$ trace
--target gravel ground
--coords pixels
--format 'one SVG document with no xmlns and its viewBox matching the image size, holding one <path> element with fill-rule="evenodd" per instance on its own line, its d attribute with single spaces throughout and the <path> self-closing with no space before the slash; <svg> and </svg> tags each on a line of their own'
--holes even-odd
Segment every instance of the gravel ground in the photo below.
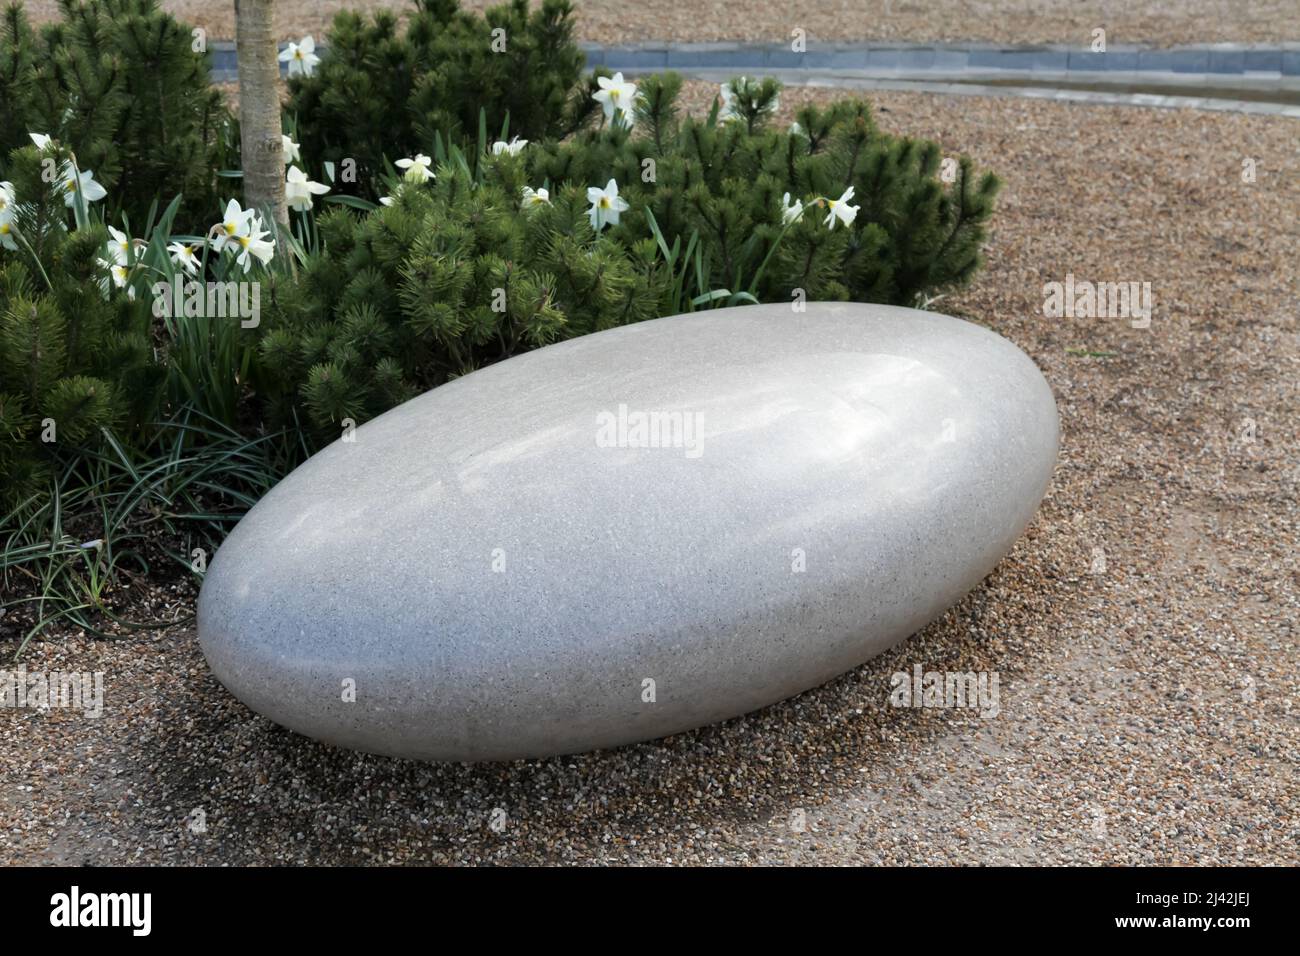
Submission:
<svg viewBox="0 0 1300 956">
<path fill-rule="evenodd" d="M 649 40 L 789 42 L 793 28 L 803 28 L 809 40 L 980 41 L 999 43 L 1090 43 L 1093 28 L 1105 27 L 1109 42 L 1161 46 L 1200 42 L 1273 42 L 1300 39 L 1300 5 L 1293 0 L 890 0 L 869 4 L 856 0 L 808 0 L 781 3 L 759 0 L 574 0 L 579 38 L 593 42 L 625 43 Z M 285 38 L 310 33 L 320 39 L 337 11 L 357 8 L 403 11 L 411 8 L 410 0 L 278 0 L 275 13 L 278 32 Z M 234 3 L 205 0 L 164 0 L 162 5 L 184 21 L 206 29 L 212 38 L 234 38 Z M 25 5 L 37 20 L 58 16 L 56 0 L 26 0 Z M 478 11 L 497 4 L 497 0 L 462 0 L 461 7 Z"/>
<path fill-rule="evenodd" d="M 69 633 L 27 648 L 28 670 L 106 671 L 105 714 L 94 720 L 66 710 L 0 711 L 0 839 L 0 863 L 943 863 L 1300 864 L 1296 624 L 1299 407 L 1296 391 L 1300 166 L 1294 121 L 1278 118 L 881 92 L 881 125 L 895 131 L 929 135 L 1006 177 L 985 270 L 972 287 L 935 308 L 983 321 L 1029 351 L 1055 390 L 1064 429 L 1060 468 L 1036 522 L 997 570 L 956 608 L 891 652 L 823 687 L 736 721 L 617 751 L 497 766 L 425 765 L 339 751 L 291 734 L 246 710 L 217 685 L 186 629 L 102 643 Z M 1044 319 L 1042 283 L 1069 273 L 1081 279 L 1152 282 L 1156 316 L 1146 331 L 1119 319 Z M 997 672 L 1001 684 L 1000 716 L 888 707 L 891 672 L 925 669 Z M 831 93 L 788 90 L 784 110 Z M 1257 182 L 1241 181 L 1243 155 L 1257 160 Z M 688 92 L 701 105 L 713 90 L 696 83 Z M 0 660 L 17 644 L 0 629 Z"/>
</svg>

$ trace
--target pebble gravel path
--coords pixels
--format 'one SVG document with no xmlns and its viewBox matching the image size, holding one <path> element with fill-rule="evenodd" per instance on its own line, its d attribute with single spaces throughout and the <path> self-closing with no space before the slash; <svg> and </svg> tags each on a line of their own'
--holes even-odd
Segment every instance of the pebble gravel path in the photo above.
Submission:
<svg viewBox="0 0 1300 956">
<path fill-rule="evenodd" d="M 1091 44 L 1094 29 L 1105 28 L 1108 43 L 1165 46 L 1204 42 L 1262 42 L 1300 39 L 1300 6 L 1292 0 L 876 0 L 686 0 L 573 0 L 578 39 L 604 43 L 634 43 L 648 40 L 790 42 L 794 28 L 803 29 L 809 41 L 869 40 L 980 41 L 999 44 L 1048 43 Z M 411 8 L 411 0 L 276 0 L 274 16 L 280 39 L 312 34 L 320 41 L 335 15 L 342 10 L 389 10 L 399 14 Z M 186 23 L 205 29 L 211 39 L 234 39 L 234 3 L 199 0 L 162 0 L 162 6 Z M 25 8 L 37 22 L 58 18 L 58 0 L 25 0 Z M 499 4 L 501 0 L 461 0 L 461 8 L 478 12 Z"/>
</svg>

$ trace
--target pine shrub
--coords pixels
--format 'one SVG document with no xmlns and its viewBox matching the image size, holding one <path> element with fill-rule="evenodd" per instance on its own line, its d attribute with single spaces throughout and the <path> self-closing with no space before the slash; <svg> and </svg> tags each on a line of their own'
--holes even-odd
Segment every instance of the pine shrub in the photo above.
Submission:
<svg viewBox="0 0 1300 956">
<path fill-rule="evenodd" d="M 560 138 L 572 132 L 594 113 L 587 83 L 580 82 L 585 59 L 573 39 L 572 8 L 568 0 L 546 0 L 530 14 L 526 0 L 491 8 L 481 17 L 461 11 L 456 0 L 418 0 L 403 32 L 392 12 L 380 10 L 369 17 L 355 11 L 338 13 L 327 36 L 328 52 L 312 75 L 291 78 L 289 111 L 304 155 L 322 162 L 356 162 L 356 187 L 343 180 L 339 189 L 372 189 L 394 159 L 432 151 L 436 134 L 462 145 L 477 137 L 481 114 L 494 132 L 509 120 L 511 132 L 526 139 Z"/>
<path fill-rule="evenodd" d="M 275 427 L 298 422 L 318 440 L 335 439 L 345 418 L 360 423 L 451 378 L 534 347 L 662 314 L 669 276 L 649 236 L 628 245 L 594 234 L 587 218 L 585 194 L 575 187 L 530 210 L 521 210 L 517 195 L 493 184 L 476 185 L 467 169 L 444 163 L 433 183 L 402 186 L 392 205 L 367 215 L 337 207 L 318 220 L 322 251 L 310 256 L 297 277 L 276 276 L 263 308 L 259 390 L 268 402 L 268 420 Z"/>
<path fill-rule="evenodd" d="M 109 234 L 97 224 L 69 232 L 61 225 L 66 215 L 61 185 L 42 180 L 42 156 L 32 145 L 10 155 L 14 191 L 22 200 L 12 221 L 25 245 L 0 253 L 0 503 L 10 505 L 42 490 L 58 462 L 75 460 L 76 450 L 98 443 L 104 428 L 128 434 L 148 419 L 155 410 L 166 368 L 156 359 L 151 337 L 149 307 L 115 290 L 102 265 Z"/>
<path fill-rule="evenodd" d="M 634 129 L 621 122 L 586 130 L 565 141 L 541 143 L 527 150 L 526 178 L 536 185 L 595 185 L 614 177 L 631 208 L 609 234 L 627 245 L 658 229 L 669 246 L 696 234 L 710 265 L 708 287 L 747 292 L 760 301 L 789 301 L 797 289 L 809 300 L 847 300 L 915 305 L 943 289 L 967 282 L 981 264 L 980 252 L 999 182 L 990 172 L 977 177 L 967 157 L 953 160 L 951 184 L 940 182 L 941 150 L 934 143 L 890 136 L 877 129 L 866 101 L 845 98 L 825 108 L 803 107 L 792 130 L 773 130 L 771 120 L 781 88 L 775 81 L 736 79 L 729 84 L 730 104 L 724 113 L 716 106 L 707 120 L 680 116 L 676 102 L 682 79 L 672 72 L 643 79 Z M 839 200 L 851 186 L 857 214 L 851 225 L 829 224 L 827 200 Z M 787 193 L 790 203 L 803 202 L 804 213 L 786 230 L 783 215 Z"/>
<path fill-rule="evenodd" d="M 28 132 L 50 135 L 73 150 L 80 168 L 91 170 L 109 192 L 109 210 L 124 210 L 132 219 L 143 219 L 156 198 L 165 203 L 177 194 L 184 194 L 183 221 L 203 222 L 216 202 L 217 170 L 230 163 L 231 118 L 220 93 L 208 83 L 208 55 L 194 50 L 196 39 L 189 28 L 158 8 L 157 0 L 58 0 L 63 19 L 34 30 L 17 2 L 6 7 L 0 32 L 0 158 L 29 143 Z"/>
<path fill-rule="evenodd" d="M 330 34 L 328 50 L 314 76 L 292 80 L 293 104 L 304 155 L 337 163 L 350 158 L 356 163 L 355 186 L 344 178 L 335 188 L 377 200 L 397 158 L 433 152 L 439 142 L 483 149 L 488 129 L 530 141 L 520 162 L 499 164 L 496 183 L 506 190 L 602 186 L 612 178 L 632 208 L 608 234 L 628 247 L 650 235 L 662 240 L 665 260 L 694 241 L 706 274 L 694 278 L 695 293 L 719 293 L 716 303 L 836 299 L 916 305 L 969 280 L 977 270 L 999 182 L 991 173 L 976 174 L 968 158 L 944 157 L 935 143 L 882 133 L 865 101 L 853 98 L 798 110 L 794 127 L 780 131 L 773 122 L 781 87 L 775 80 L 733 79 L 708 119 L 682 116 L 678 107 L 682 78 L 670 72 L 640 79 L 633 127 L 621 118 L 591 123 L 601 112 L 592 96 L 604 68 L 584 82 L 566 0 L 550 0 L 530 15 L 523 0 L 476 17 L 459 11 L 454 0 L 424 0 L 403 34 L 391 14 L 340 14 Z M 829 201 L 839 201 L 850 187 L 858 214 L 851 224 L 828 228 Z M 507 53 L 491 53 L 492 28 L 506 28 Z M 784 197 L 805 210 L 787 229 Z"/>
</svg>

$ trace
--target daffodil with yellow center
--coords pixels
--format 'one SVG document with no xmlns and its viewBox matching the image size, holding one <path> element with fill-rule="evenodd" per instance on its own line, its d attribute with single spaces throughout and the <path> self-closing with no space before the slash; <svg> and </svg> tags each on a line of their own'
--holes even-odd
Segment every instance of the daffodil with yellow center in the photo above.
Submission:
<svg viewBox="0 0 1300 956">
<path fill-rule="evenodd" d="M 588 212 L 593 230 L 599 232 L 607 225 L 618 225 L 620 213 L 630 208 L 629 204 L 619 196 L 617 182 L 611 178 L 603 189 L 598 187 L 588 187 L 587 198 L 592 205 Z"/>
<path fill-rule="evenodd" d="M 254 214 L 254 210 L 243 210 L 237 200 L 232 199 L 228 203 L 221 222 L 215 225 L 211 231 L 214 251 L 220 252 L 230 243 L 249 232 Z"/>
</svg>

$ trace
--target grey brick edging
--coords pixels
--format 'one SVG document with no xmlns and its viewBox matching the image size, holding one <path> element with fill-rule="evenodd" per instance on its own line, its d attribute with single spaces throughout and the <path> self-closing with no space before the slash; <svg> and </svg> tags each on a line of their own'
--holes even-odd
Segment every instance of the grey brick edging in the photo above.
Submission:
<svg viewBox="0 0 1300 956">
<path fill-rule="evenodd" d="M 1040 71 L 1149 72 L 1300 77 L 1300 41 L 1273 45 L 1220 43 L 1158 49 L 1112 44 L 1104 54 L 1065 45 L 1005 46 L 986 44 L 863 43 L 853 44 L 809 43 L 806 52 L 794 53 L 788 45 L 733 43 L 688 43 L 650 42 L 632 45 L 579 44 L 591 66 L 600 65 L 623 71 L 692 70 L 838 70 L 881 72 Z M 235 45 L 227 40 L 212 43 L 214 73 L 235 73 Z"/>
<path fill-rule="evenodd" d="M 1094 53 L 1084 47 L 1059 45 L 1003 46 L 988 44 L 860 43 L 855 44 L 809 43 L 805 52 L 796 53 L 787 45 L 720 43 L 645 43 L 633 45 L 581 44 L 590 64 L 631 71 L 710 69 L 715 70 L 828 70 L 879 73 L 1024 71 L 1153 72 L 1227 75 L 1257 74 L 1300 77 L 1300 42 L 1267 46 L 1256 44 L 1210 44 L 1158 49 L 1112 44 L 1105 53 Z"/>
<path fill-rule="evenodd" d="M 820 82 L 881 88 L 902 83 L 955 86 L 984 83 L 986 93 L 1025 95 L 1025 91 L 1000 85 L 1022 80 L 1040 89 L 1086 83 L 1110 96 L 1129 95 L 1135 103 L 1156 98 L 1170 100 L 1166 105 L 1202 105 L 1206 102 L 1237 103 L 1226 96 L 1233 90 L 1250 91 L 1256 101 L 1274 94 L 1300 95 L 1300 41 L 1268 45 L 1221 43 L 1156 49 L 1111 43 L 1106 53 L 1095 53 L 1083 47 L 1059 45 L 1015 46 L 980 43 L 808 43 L 805 52 L 793 52 L 788 44 L 646 42 L 629 45 L 580 44 L 589 65 L 635 74 L 672 69 L 687 75 L 715 78 L 744 73 L 773 75 L 794 86 Z M 226 83 L 236 79 L 236 54 L 233 42 L 212 43 L 213 80 Z M 1250 110 L 1297 115 L 1296 107 L 1265 102 Z M 1213 90 L 1207 98 L 1187 97 L 1187 87 Z M 1163 86 L 1182 95 L 1159 96 Z M 1142 92 L 1124 91 L 1121 87 L 1138 87 Z"/>
</svg>

